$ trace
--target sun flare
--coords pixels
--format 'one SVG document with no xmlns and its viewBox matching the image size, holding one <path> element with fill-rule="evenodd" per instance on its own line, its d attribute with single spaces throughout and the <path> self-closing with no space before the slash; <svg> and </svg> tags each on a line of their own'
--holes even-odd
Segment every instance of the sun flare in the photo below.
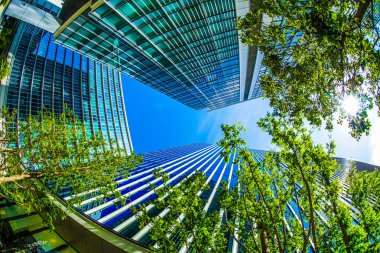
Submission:
<svg viewBox="0 0 380 253">
<path fill-rule="evenodd" d="M 355 115 L 358 111 L 360 107 L 360 104 L 358 98 L 352 95 L 349 95 L 343 100 L 342 105 L 343 110 L 350 115 Z"/>
</svg>

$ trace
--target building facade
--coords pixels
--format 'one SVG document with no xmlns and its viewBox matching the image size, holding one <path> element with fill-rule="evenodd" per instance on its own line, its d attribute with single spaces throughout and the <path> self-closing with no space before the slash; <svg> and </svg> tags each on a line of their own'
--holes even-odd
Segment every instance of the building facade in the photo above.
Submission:
<svg viewBox="0 0 380 253">
<path fill-rule="evenodd" d="M 120 148 L 125 149 L 129 154 L 133 150 L 129 132 L 124 102 L 120 72 L 116 69 L 82 55 L 56 43 L 52 34 L 34 25 L 20 21 L 10 51 L 12 58 L 12 66 L 7 88 L 6 103 L 11 109 L 17 109 L 19 119 L 31 114 L 35 114 L 44 109 L 58 113 L 62 112 L 65 107 L 74 112 L 75 116 L 85 124 L 89 133 L 101 132 L 106 139 L 116 141 Z M 54 15 L 58 15 L 60 8 L 46 1 L 33 1 L 34 5 Z"/>
<path fill-rule="evenodd" d="M 129 76 L 161 92 L 194 109 L 202 109 L 207 108 L 211 110 L 238 103 L 261 95 L 253 72 L 260 67 L 256 65 L 257 50 L 244 45 L 239 42 L 238 32 L 236 28 L 236 17 L 245 15 L 249 9 L 249 1 L 231 0 L 183 1 L 122 1 L 116 0 L 96 1 L 65 1 L 60 17 L 63 21 L 62 25 L 55 33 L 56 41 L 73 49 L 118 69 Z"/>
<path fill-rule="evenodd" d="M 170 178 L 167 184 L 176 187 L 178 187 L 184 179 L 192 175 L 197 171 L 204 173 L 206 177 L 206 182 L 210 187 L 209 189 L 201 192 L 200 196 L 205 202 L 204 210 L 208 212 L 220 211 L 218 196 L 220 187 L 223 181 L 228 182 L 229 189 L 236 187 L 238 183 L 237 171 L 239 170 L 239 165 L 232 163 L 236 155 L 232 153 L 228 165 L 220 155 L 222 148 L 216 145 L 198 143 L 149 153 L 144 156 L 144 162 L 131 173 L 128 179 L 121 178 L 116 181 L 123 196 L 128 198 L 126 205 L 121 206 L 116 204 L 118 199 L 110 199 L 106 201 L 99 202 L 95 192 L 92 197 L 82 203 L 81 211 L 93 219 L 116 232 L 147 247 L 154 246 L 155 242 L 151 239 L 149 231 L 151 227 L 148 225 L 142 228 L 138 226 L 138 222 L 136 217 L 131 210 L 132 206 L 136 207 L 141 204 L 147 203 L 147 209 L 150 216 L 159 216 L 164 217 L 170 210 L 162 208 L 160 209 L 149 203 L 156 197 L 155 190 L 163 186 L 163 183 L 160 177 L 156 178 L 153 174 L 156 168 L 162 168 L 165 173 L 169 174 Z M 332 177 L 343 180 L 347 174 L 345 169 L 349 163 L 349 160 L 342 158 L 337 158 L 338 163 L 343 167 Z M 286 219 L 292 219 L 300 213 L 294 199 L 287 206 Z M 230 234 L 228 245 L 226 251 L 235 253 L 240 251 L 237 243 Z M 262 162 L 267 152 L 262 150 L 249 150 L 253 153 L 255 161 Z M 374 166 L 359 162 L 356 165 L 359 171 L 364 170 L 370 171 L 374 169 Z M 348 198 L 340 198 L 350 206 L 352 211 L 355 212 L 355 208 L 351 206 Z M 66 200 L 70 199 L 69 193 L 65 193 L 62 197 Z M 179 252 L 186 252 L 185 247 L 178 247 Z M 323 213 L 318 213 L 321 219 L 323 219 Z M 301 216 L 294 219 L 302 220 Z M 154 184 L 155 189 L 152 189 L 151 184 Z M 348 186 L 343 183 L 344 188 Z M 309 252 L 313 252 L 311 248 Z"/>
<path fill-rule="evenodd" d="M 225 164 L 223 160 L 220 156 L 221 148 L 215 145 L 204 144 L 200 143 L 158 151 L 144 155 L 144 162 L 132 172 L 130 176 L 126 179 L 120 179 L 116 181 L 119 189 L 124 196 L 129 198 L 128 203 L 120 208 L 115 205 L 116 199 L 101 203 L 96 201 L 97 197 L 95 192 L 93 196 L 82 203 L 82 212 L 107 227 L 122 235 L 148 247 L 154 245 L 154 241 L 151 240 L 149 233 L 149 228 L 139 229 L 136 217 L 131 211 L 131 206 L 136 206 L 143 203 L 146 203 L 156 197 L 153 189 L 151 189 L 149 184 L 154 184 L 158 187 L 162 187 L 162 182 L 160 178 L 156 179 L 153 175 L 154 170 L 158 167 L 162 168 L 164 172 L 168 173 L 170 177 L 168 184 L 173 185 L 178 185 L 182 180 L 198 171 L 205 173 L 207 177 L 207 183 L 211 186 L 211 190 L 203 193 L 202 198 L 207 199 L 217 197 L 211 195 L 212 189 L 217 189 L 223 179 L 225 181 L 232 180 L 231 187 L 235 186 L 237 182 L 236 176 L 233 172 L 238 166 L 231 164 Z M 150 205 L 149 213 L 153 215 L 157 215 L 162 214 L 166 210 L 159 209 L 152 205 Z M 65 200 L 69 200 L 71 195 L 63 195 Z M 211 208 L 217 208 L 216 206 Z"/>
</svg>

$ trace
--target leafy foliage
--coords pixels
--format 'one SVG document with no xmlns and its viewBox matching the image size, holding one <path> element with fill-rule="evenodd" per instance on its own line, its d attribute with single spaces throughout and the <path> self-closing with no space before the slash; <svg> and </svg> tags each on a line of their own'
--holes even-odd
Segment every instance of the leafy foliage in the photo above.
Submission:
<svg viewBox="0 0 380 253">
<path fill-rule="evenodd" d="M 185 245 L 187 250 L 191 249 L 195 252 L 220 252 L 224 250 L 226 240 L 220 226 L 221 222 L 219 212 L 208 212 L 204 210 L 205 200 L 200 197 L 202 191 L 206 191 L 209 187 L 206 183 L 206 178 L 204 174 L 200 172 L 196 172 L 192 175 L 182 181 L 178 187 L 167 185 L 169 178 L 168 174 L 157 171 L 155 177 L 162 177 L 164 187 L 155 189 L 157 197 L 150 205 L 154 204 L 156 208 L 163 210 L 162 213 L 168 212 L 165 216 L 161 215 L 154 216 L 150 216 L 146 204 L 140 205 L 138 209 L 133 209 L 139 220 L 140 229 L 146 226 L 150 226 L 150 237 L 157 243 L 156 247 L 151 248 L 157 252 L 177 252 L 177 249 Z"/>
<path fill-rule="evenodd" d="M 379 247 L 379 213 L 378 190 L 380 185 L 378 171 L 370 173 L 351 170 L 350 175 L 346 181 L 348 189 L 344 191 L 343 186 L 338 179 L 331 178 L 340 168 L 333 157 L 334 146 L 333 142 L 328 143 L 326 149 L 321 145 L 314 145 L 310 135 L 303 125 L 301 119 L 295 120 L 269 114 L 257 123 L 265 131 L 272 136 L 272 142 L 280 149 L 275 152 L 269 152 L 261 162 L 255 160 L 252 154 L 243 141 L 236 145 L 241 126 L 231 126 L 223 125 L 224 139 L 218 143 L 225 149 L 234 152 L 238 152 L 238 158 L 235 162 L 239 163 L 239 185 L 232 191 L 225 188 L 220 201 L 223 207 L 230 216 L 226 218 L 227 229 L 231 232 L 238 229 L 238 234 L 235 238 L 241 247 L 247 252 L 280 252 L 295 251 L 306 252 L 310 246 L 317 252 L 376 252 Z M 352 204 L 359 212 L 355 213 L 341 200 L 340 196 L 352 199 Z M 355 225 L 353 216 L 359 218 L 359 223 Z M 298 215 L 290 211 L 289 205 Z"/>
<path fill-rule="evenodd" d="M 0 80 L 7 76 L 8 76 L 8 75 L 10 71 L 10 67 L 6 59 L 4 58 L 0 58 Z"/>
<path fill-rule="evenodd" d="M 353 206 L 358 209 L 357 217 L 357 221 L 362 228 L 364 229 L 366 238 L 368 241 L 372 241 L 376 246 L 372 248 L 374 252 L 380 251 L 380 214 L 379 216 L 380 200 L 379 198 L 380 194 L 380 172 L 376 170 L 372 172 L 365 173 L 356 171 L 355 166 L 353 166 L 353 169 L 348 176 L 347 181 L 350 186 L 347 191 L 348 195 L 352 201 Z"/>
<path fill-rule="evenodd" d="M 352 0 L 330 1 L 277 1 L 263 0 L 254 5 L 251 11 L 245 17 L 238 20 L 238 29 L 242 31 L 241 38 L 242 42 L 252 46 L 257 46 L 264 55 L 263 64 L 267 69 L 267 73 L 261 76 L 261 86 L 265 97 L 270 99 L 270 104 L 274 109 L 276 113 L 297 117 L 301 115 L 309 121 L 312 125 L 320 127 L 325 119 L 327 129 L 331 129 L 334 122 L 342 123 L 344 119 L 348 121 L 351 133 L 354 138 L 358 139 L 364 134 L 368 135 L 371 124 L 368 118 L 368 111 L 376 104 L 380 114 L 380 54 L 379 50 L 380 42 L 378 18 L 380 11 L 380 6 L 378 2 L 369 0 L 357 1 Z M 361 102 L 361 109 L 354 115 L 349 115 L 340 108 L 343 99 L 350 95 L 355 95 Z M 291 41 L 294 36 L 301 36 L 296 43 Z"/>
<path fill-rule="evenodd" d="M 12 37 L 13 32 L 12 27 L 12 22 L 11 22 L 7 20 L 5 21 L 4 22 L 4 26 L 0 32 L 0 54 L 1 56 L 5 56 L 5 54 L 9 47 L 12 41 L 11 39 Z"/>
<path fill-rule="evenodd" d="M 5 22 L 4 28 L 0 31 L 0 80 L 7 76 L 9 76 L 8 75 L 10 71 L 10 67 L 8 62 L 6 58 L 6 53 L 11 43 L 12 34 L 13 30 L 9 27 L 12 25 L 8 22 Z"/>
<path fill-rule="evenodd" d="M 4 5 L 5 6 L 7 2 L 11 2 L 8 0 L 0 0 L 0 5 Z"/>
<path fill-rule="evenodd" d="M 170 176 L 159 171 L 155 173 L 155 177 L 162 177 L 164 187 L 156 188 L 157 198 L 152 202 L 162 212 L 152 217 L 149 212 L 152 203 L 145 204 L 133 212 L 138 216 L 140 228 L 149 226 L 151 238 L 157 243 L 152 249 L 157 252 L 176 252 L 184 245 L 189 249 L 198 252 L 210 251 L 217 252 L 225 252 L 227 248 L 227 239 L 230 235 L 244 252 L 308 252 L 311 247 L 317 252 L 377 252 L 380 246 L 379 239 L 379 172 L 357 172 L 352 168 L 340 168 L 333 156 L 335 146 L 333 142 L 327 143 L 326 147 L 314 144 L 308 131 L 303 125 L 302 119 L 288 118 L 269 114 L 257 123 L 262 129 L 272 136 L 272 141 L 279 149 L 275 151 L 267 152 L 263 159 L 257 159 L 247 147 L 245 140 L 238 135 L 245 129 L 240 125 L 222 125 L 224 137 L 218 144 L 224 149 L 221 154 L 227 161 L 234 154 L 234 163 L 238 164 L 238 184 L 231 189 L 228 182 L 223 182 L 218 196 L 221 210 L 207 213 L 204 202 L 198 193 L 207 189 L 204 175 L 199 172 L 175 186 L 167 185 Z M 332 176 L 341 169 L 345 176 L 344 183 Z M 342 198 L 351 199 L 352 208 L 343 201 Z"/>
<path fill-rule="evenodd" d="M 121 196 L 113 179 L 122 176 L 127 177 L 130 169 L 135 167 L 142 161 L 142 157 L 134 155 L 129 156 L 114 143 L 110 143 L 98 133 L 89 135 L 85 128 L 73 115 L 71 111 L 57 115 L 51 112 L 44 112 L 34 116 L 30 116 L 26 119 L 17 119 L 17 112 L 2 108 L 1 114 L 2 118 L 0 133 L 0 196 L 7 198 L 30 210 L 45 211 L 51 225 L 59 213 L 52 200 L 45 195 L 46 191 L 59 195 L 65 190 L 73 194 L 68 205 L 79 204 L 85 199 L 96 189 L 96 194 L 103 197 L 117 197 Z"/>
</svg>

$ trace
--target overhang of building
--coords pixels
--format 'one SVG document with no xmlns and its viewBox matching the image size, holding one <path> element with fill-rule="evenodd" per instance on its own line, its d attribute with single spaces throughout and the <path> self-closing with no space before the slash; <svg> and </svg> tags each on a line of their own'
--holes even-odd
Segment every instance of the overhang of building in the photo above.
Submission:
<svg viewBox="0 0 380 253">
<path fill-rule="evenodd" d="M 32 5 L 26 3 L 19 0 L 12 0 L 7 9 L 5 13 L 7 15 L 28 23 L 47 31 L 53 33 L 60 27 L 61 21 L 51 14 L 43 10 Z"/>
</svg>

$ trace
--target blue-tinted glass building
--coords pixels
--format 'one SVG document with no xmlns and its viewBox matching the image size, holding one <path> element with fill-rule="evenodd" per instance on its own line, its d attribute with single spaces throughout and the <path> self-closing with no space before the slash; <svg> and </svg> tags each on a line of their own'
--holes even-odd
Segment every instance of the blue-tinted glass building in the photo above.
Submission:
<svg viewBox="0 0 380 253">
<path fill-rule="evenodd" d="M 220 156 L 221 149 L 215 145 L 204 144 L 200 143 L 158 151 L 144 155 L 144 162 L 132 172 L 127 179 L 120 178 L 116 181 L 121 192 L 124 196 L 129 198 L 128 202 L 125 206 L 119 207 L 115 206 L 116 199 L 105 202 L 97 202 L 98 196 L 95 192 L 92 197 L 82 203 L 82 211 L 87 215 L 113 230 L 146 246 L 150 246 L 154 244 L 149 235 L 149 228 L 139 229 L 136 218 L 131 211 L 130 207 L 147 202 L 156 197 L 154 190 L 150 188 L 149 184 L 154 184 L 158 187 L 162 187 L 162 182 L 160 178 L 156 179 L 153 175 L 154 170 L 158 167 L 164 168 L 162 170 L 170 175 L 170 179 L 168 184 L 175 185 L 180 184 L 182 180 L 198 171 L 205 173 L 207 177 L 207 183 L 211 186 L 210 190 L 202 194 L 202 198 L 208 199 L 211 195 L 212 190 L 218 188 L 222 180 L 226 181 L 231 180 L 231 187 L 237 184 L 236 176 L 233 172 L 237 167 L 237 165 L 229 164 L 225 164 L 223 160 Z M 149 209 L 150 214 L 158 215 L 165 211 L 150 204 Z M 70 199 L 70 195 L 62 195 L 66 200 Z M 218 208 L 214 206 L 212 208 Z"/>
<path fill-rule="evenodd" d="M 216 109 L 261 96 L 261 92 L 257 83 L 257 76 L 253 73 L 260 68 L 261 62 L 257 62 L 258 54 L 257 48 L 248 47 L 239 42 L 238 33 L 236 29 L 236 17 L 245 15 L 249 9 L 249 2 L 238 0 L 208 0 L 204 1 L 194 0 L 179 1 L 165 0 L 126 1 L 118 0 L 94 1 L 80 0 L 65 1 L 60 17 L 63 22 L 61 26 L 54 34 L 57 42 L 96 59 L 104 64 L 118 68 L 122 72 L 135 79 L 161 92 L 194 109 Z"/>
<path fill-rule="evenodd" d="M 126 205 L 122 206 L 114 204 L 119 202 L 117 199 L 109 199 L 106 201 L 99 201 L 98 197 L 94 191 L 92 196 L 82 203 L 82 212 L 103 225 L 126 237 L 136 241 L 140 244 L 147 246 L 154 246 L 155 242 L 151 238 L 149 233 L 150 225 L 139 229 L 137 218 L 131 211 L 132 206 L 136 207 L 140 204 L 147 203 L 148 212 L 150 216 L 155 216 L 159 215 L 163 218 L 169 211 L 168 209 L 158 208 L 149 202 L 157 197 L 154 190 L 164 186 L 160 177 L 156 179 L 153 174 L 156 168 L 162 168 L 165 173 L 169 174 L 170 178 L 167 184 L 175 187 L 179 186 L 184 179 L 192 175 L 197 171 L 204 173 L 206 177 L 206 183 L 211 187 L 200 194 L 201 198 L 205 200 L 205 209 L 207 212 L 220 211 L 220 208 L 218 199 L 219 189 L 223 181 L 228 182 L 228 187 L 231 189 L 237 186 L 238 182 L 237 172 L 239 168 L 238 164 L 233 164 L 232 161 L 236 158 L 236 154 L 232 154 L 228 165 L 220 155 L 222 149 L 216 145 L 198 143 L 154 152 L 144 155 L 144 161 L 140 166 L 133 170 L 128 178 L 120 178 L 116 181 L 119 189 L 124 197 L 128 199 Z M 294 199 L 288 203 L 286 215 L 287 219 L 300 220 L 298 208 Z M 342 168 L 333 177 L 344 181 L 348 159 L 336 158 Z M 238 252 L 239 247 L 236 241 L 229 235 L 229 242 L 226 251 L 231 252 Z M 251 150 L 257 162 L 263 161 L 267 151 L 259 150 Z M 374 166 L 358 162 L 356 165 L 359 170 L 373 170 Z M 350 205 L 349 199 L 342 197 L 342 201 L 346 202 L 350 206 L 352 211 L 355 212 L 355 208 Z M 62 196 L 67 200 L 71 198 L 68 192 Z M 186 248 L 177 246 L 180 251 L 184 253 Z M 318 212 L 319 218 L 324 219 L 323 214 Z M 151 184 L 155 185 L 154 189 L 151 188 Z M 343 187 L 348 187 L 344 183 Z"/>
<path fill-rule="evenodd" d="M 53 35 L 49 32 L 28 23 L 20 21 L 17 27 L 17 31 L 11 46 L 10 54 L 12 59 L 12 67 L 8 82 L 8 91 L 6 97 L 6 104 L 12 109 L 17 109 L 19 119 L 31 114 L 35 114 L 44 109 L 58 113 L 62 112 L 66 106 L 85 124 L 89 133 L 101 132 L 105 138 L 116 141 L 120 148 L 124 149 L 130 154 L 132 150 L 132 143 L 130 137 L 124 102 L 120 72 L 114 68 L 55 43 Z M 31 1 L 35 6 L 56 16 L 60 11 L 60 7 L 43 0 Z"/>
</svg>

